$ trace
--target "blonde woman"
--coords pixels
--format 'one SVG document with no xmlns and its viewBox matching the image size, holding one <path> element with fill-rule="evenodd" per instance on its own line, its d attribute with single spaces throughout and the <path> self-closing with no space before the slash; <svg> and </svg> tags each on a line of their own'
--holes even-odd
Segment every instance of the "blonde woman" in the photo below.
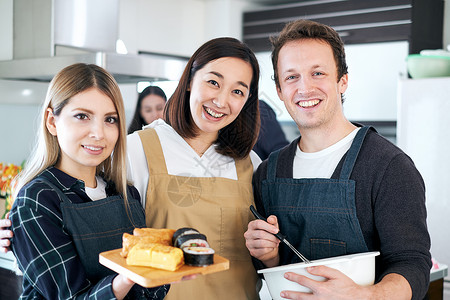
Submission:
<svg viewBox="0 0 450 300">
<path fill-rule="evenodd" d="M 125 164 L 126 160 L 126 133 L 123 103 L 119 88 L 111 75 L 97 65 L 76 64 L 67 67 L 58 73 L 50 84 L 42 111 L 37 146 L 18 180 L 18 192 L 10 216 L 14 236 L 11 242 L 13 252 L 24 275 L 22 298 L 68 299 L 72 298 L 121 299 L 128 295 L 134 299 L 137 295 L 146 299 L 163 299 L 169 286 L 149 290 L 142 288 L 122 275 L 118 275 L 97 263 L 100 252 L 121 247 L 122 232 L 132 232 L 135 226 L 145 227 L 144 211 L 139 201 L 139 194 L 135 188 L 127 185 Z"/>
</svg>

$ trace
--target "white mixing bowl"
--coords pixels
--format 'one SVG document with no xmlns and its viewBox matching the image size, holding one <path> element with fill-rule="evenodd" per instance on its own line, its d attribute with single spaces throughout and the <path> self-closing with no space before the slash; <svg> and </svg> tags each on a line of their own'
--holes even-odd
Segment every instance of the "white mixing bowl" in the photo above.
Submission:
<svg viewBox="0 0 450 300">
<path fill-rule="evenodd" d="M 304 292 L 311 292 L 310 289 L 299 284 L 288 280 L 283 277 L 286 272 L 292 272 L 309 277 L 309 278 L 320 281 L 325 281 L 324 277 L 312 275 L 306 271 L 306 267 L 321 265 L 324 265 L 339 270 L 350 278 L 359 285 L 365 286 L 372 285 L 375 279 L 375 256 L 379 256 L 380 252 L 367 252 L 363 253 L 360 253 L 323 259 L 313 261 L 309 264 L 299 263 L 281 266 L 259 270 L 258 273 L 263 274 L 270 293 L 274 300 L 283 300 L 280 296 L 281 291 L 286 290 Z"/>
</svg>

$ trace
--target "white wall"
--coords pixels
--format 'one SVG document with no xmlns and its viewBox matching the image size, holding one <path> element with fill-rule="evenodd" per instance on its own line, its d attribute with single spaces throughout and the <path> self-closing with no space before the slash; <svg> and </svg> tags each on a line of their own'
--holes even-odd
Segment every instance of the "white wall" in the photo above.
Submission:
<svg viewBox="0 0 450 300">
<path fill-rule="evenodd" d="M 233 0 L 204 0 L 206 6 L 205 23 L 206 26 L 205 31 L 205 36 L 206 40 L 223 36 L 230 36 L 238 39 L 242 39 L 242 25 L 243 17 L 242 12 L 249 8 L 249 3 L 245 1 Z"/>
<path fill-rule="evenodd" d="M 249 6 L 248 2 L 237 0 L 167 0 L 163 1 L 157 0 L 120 0 L 119 38 L 124 41 L 129 53 L 144 51 L 189 56 L 202 44 L 208 40 L 221 36 L 229 36 L 241 39 L 242 33 L 242 11 Z"/>
<path fill-rule="evenodd" d="M 283 103 L 279 98 L 276 91 L 275 83 L 273 79 L 273 69 L 271 59 L 270 57 L 271 53 L 269 52 L 258 52 L 256 54 L 260 67 L 260 72 L 261 76 L 259 84 L 259 94 L 260 98 L 269 104 L 273 109 L 279 121 L 292 121 Z"/>
<path fill-rule="evenodd" d="M 198 45 L 204 42 L 205 38 L 205 26 L 204 22 L 205 8 L 205 2 L 197 0 L 169 1 L 151 0 L 121 0 L 120 5 L 119 32 L 119 38 L 123 40 L 130 54 L 131 53 L 136 53 L 140 50 L 145 51 L 178 55 L 190 56 Z"/>
<path fill-rule="evenodd" d="M 13 55 L 13 0 L 0 0 L 0 56 L 0 60 L 7 60 L 12 59 Z"/>
<path fill-rule="evenodd" d="M 349 85 L 345 95 L 346 99 L 344 103 L 344 113 L 349 120 L 390 121 L 396 120 L 397 116 L 397 91 L 398 79 L 407 77 L 406 60 L 408 53 L 408 42 L 390 42 L 388 43 L 377 43 L 358 45 L 348 45 L 345 47 L 349 74 Z"/>
<path fill-rule="evenodd" d="M 26 159 L 30 152 L 34 143 L 34 134 L 37 129 L 37 119 L 40 101 L 44 99 L 48 85 L 47 83 L 29 82 L 26 83 L 19 81 L 0 80 L 0 121 L 1 135 L 0 162 L 5 162 L 19 164 Z"/>
</svg>

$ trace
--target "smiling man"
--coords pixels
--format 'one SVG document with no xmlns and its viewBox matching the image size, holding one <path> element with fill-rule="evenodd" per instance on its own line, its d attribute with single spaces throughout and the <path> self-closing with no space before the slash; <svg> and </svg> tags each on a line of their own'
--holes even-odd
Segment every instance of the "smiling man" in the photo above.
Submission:
<svg viewBox="0 0 450 300">
<path fill-rule="evenodd" d="M 285 273 L 286 278 L 310 288 L 316 299 L 335 299 L 339 293 L 339 299 L 423 299 L 427 290 L 431 265 L 430 240 L 426 223 L 425 189 L 423 180 L 410 158 L 397 147 L 379 135 L 373 128 L 362 127 L 347 120 L 343 112 L 343 94 L 346 90 L 349 82 L 343 42 L 331 27 L 308 20 L 299 20 L 286 25 L 280 35 L 272 40 L 273 46 L 272 59 L 277 92 L 299 129 L 301 136 L 285 148 L 273 154 L 260 165 L 253 178 L 255 202 L 259 212 L 268 218 L 268 222 L 257 220 L 250 222 L 246 234 L 246 244 L 252 256 L 259 260 L 260 268 L 282 265 L 298 262 L 298 258 L 272 235 L 279 230 L 310 260 L 369 251 L 381 251 L 376 261 L 376 284 L 369 287 L 359 286 L 341 272 L 322 266 L 310 268 L 308 272 L 327 278 L 325 282 L 315 281 L 293 273 Z M 288 299 L 302 299 L 306 294 L 289 291 L 283 291 L 281 296 Z"/>
</svg>

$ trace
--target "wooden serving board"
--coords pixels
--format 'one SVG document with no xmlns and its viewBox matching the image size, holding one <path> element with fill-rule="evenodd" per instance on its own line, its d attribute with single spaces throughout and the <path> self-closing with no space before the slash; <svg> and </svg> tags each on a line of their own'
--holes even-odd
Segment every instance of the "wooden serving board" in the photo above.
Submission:
<svg viewBox="0 0 450 300">
<path fill-rule="evenodd" d="M 127 277 L 136 283 L 144 287 L 154 287 L 170 283 L 181 280 L 183 276 L 195 274 L 201 274 L 203 275 L 223 271 L 229 269 L 229 260 L 216 254 L 214 256 L 214 263 L 211 265 L 203 267 L 196 267 L 184 265 L 175 271 L 168 271 L 149 267 L 131 266 L 127 265 L 126 259 L 121 256 L 120 253 L 122 249 L 117 249 L 108 251 L 99 254 L 99 262 L 110 269 Z"/>
</svg>

